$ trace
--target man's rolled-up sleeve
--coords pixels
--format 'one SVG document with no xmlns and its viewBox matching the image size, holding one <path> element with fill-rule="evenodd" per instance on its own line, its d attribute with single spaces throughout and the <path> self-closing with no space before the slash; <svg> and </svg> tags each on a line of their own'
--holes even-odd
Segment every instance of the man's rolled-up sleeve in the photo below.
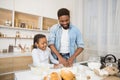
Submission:
<svg viewBox="0 0 120 80">
<path fill-rule="evenodd" d="M 78 30 L 77 34 L 77 38 L 76 41 L 77 47 L 79 47 L 84 48 L 84 44 L 82 36 L 82 35 Z"/>
<path fill-rule="evenodd" d="M 50 31 L 50 33 L 48 37 L 48 46 L 51 46 L 49 45 L 54 44 L 55 38 L 55 33 L 53 28 L 51 28 Z"/>
</svg>

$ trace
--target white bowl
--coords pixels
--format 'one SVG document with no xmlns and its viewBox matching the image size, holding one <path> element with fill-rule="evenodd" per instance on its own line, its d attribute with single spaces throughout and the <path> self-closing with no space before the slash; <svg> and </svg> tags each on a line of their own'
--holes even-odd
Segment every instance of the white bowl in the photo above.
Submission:
<svg viewBox="0 0 120 80">
<path fill-rule="evenodd" d="M 88 62 L 88 67 L 93 70 L 96 69 L 100 69 L 101 65 L 101 63 L 97 62 Z"/>
</svg>

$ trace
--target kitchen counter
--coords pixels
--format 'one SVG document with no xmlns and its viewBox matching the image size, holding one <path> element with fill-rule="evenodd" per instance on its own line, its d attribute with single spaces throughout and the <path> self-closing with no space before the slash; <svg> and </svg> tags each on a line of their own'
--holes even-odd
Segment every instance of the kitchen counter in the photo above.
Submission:
<svg viewBox="0 0 120 80">
<path fill-rule="evenodd" d="M 23 71 L 15 72 L 15 80 L 41 80 L 41 76 L 40 76 L 33 74 L 30 70 L 27 70 Z"/>
<path fill-rule="evenodd" d="M 26 56 L 31 56 L 31 52 L 27 52 L 25 53 L 0 53 L 0 58 L 13 57 Z"/>
<path fill-rule="evenodd" d="M 14 73 L 14 71 L 24 70 L 29 69 L 28 64 L 31 64 L 32 62 L 32 58 L 31 53 L 3 53 L 5 54 L 0 54 L 0 75 L 1 73 L 4 77 L 4 75 Z"/>
<path fill-rule="evenodd" d="M 76 80 L 88 80 L 87 78 L 90 77 L 90 79 L 89 80 L 100 80 L 103 78 L 98 76 L 94 73 L 94 72 L 87 67 L 82 65 L 74 65 L 72 68 L 71 66 L 69 70 L 71 70 L 76 76 Z M 61 69 L 57 70 L 59 69 L 52 69 L 48 70 L 45 74 L 43 74 L 40 73 L 40 74 L 33 72 L 35 71 L 29 70 L 25 71 L 15 72 L 15 80 L 43 80 L 44 76 L 45 76 L 52 72 L 58 72 L 58 74 Z"/>
</svg>

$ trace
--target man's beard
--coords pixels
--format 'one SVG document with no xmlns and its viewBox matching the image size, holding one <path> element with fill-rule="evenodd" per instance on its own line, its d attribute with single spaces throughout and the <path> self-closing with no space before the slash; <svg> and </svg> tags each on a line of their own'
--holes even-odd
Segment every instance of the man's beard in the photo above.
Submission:
<svg viewBox="0 0 120 80">
<path fill-rule="evenodd" d="M 61 26 L 65 29 L 69 29 L 69 24 L 68 22 L 67 27 L 64 27 L 62 24 Z"/>
</svg>

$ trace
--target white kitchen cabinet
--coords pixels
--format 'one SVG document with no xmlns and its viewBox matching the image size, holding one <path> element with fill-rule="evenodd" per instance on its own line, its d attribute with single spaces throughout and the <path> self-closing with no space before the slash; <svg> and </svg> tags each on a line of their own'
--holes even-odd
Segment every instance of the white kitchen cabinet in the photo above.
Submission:
<svg viewBox="0 0 120 80">
<path fill-rule="evenodd" d="M 15 55 L 11 53 L 11 55 L 3 55 L 3 57 L 1 53 L 0 56 L 0 80 L 14 80 L 15 79 L 14 76 L 14 72 L 22 70 L 26 70 L 30 69 L 28 65 L 31 64 L 32 64 L 32 56 L 30 55 L 20 54 L 22 55 L 18 54 L 20 55 Z"/>
<path fill-rule="evenodd" d="M 0 46 L 0 49 L 8 49 L 9 44 L 15 45 L 16 47 L 16 43 L 26 45 L 30 47 L 33 43 L 33 39 L 34 35 L 39 33 L 44 34 L 45 34 L 47 37 L 49 33 L 49 29 L 52 25 L 57 23 L 57 20 L 55 19 L 50 18 L 42 16 L 35 15 L 21 12 L 16 11 L 3 8 L 0 8 L 0 39 L 1 39 L 0 41 L 1 45 L 3 45 L 3 46 Z M 19 34 L 19 37 L 16 36 Z M 5 43 L 7 45 L 4 45 Z M 16 41 L 14 40 L 17 39 Z M 9 43 L 8 41 L 9 39 Z"/>
<path fill-rule="evenodd" d="M 52 26 L 52 25 L 57 23 L 57 20 L 55 19 L 50 18 L 42 16 L 35 15 L 21 12 L 16 11 L 12 10 L 4 9 L 5 8 L 0 8 L 0 28 L 2 26 L 6 26 L 13 27 L 19 29 L 17 28 L 22 28 L 30 30 L 30 29 L 35 30 L 42 30 L 40 31 L 44 30 L 48 30 L 48 28 Z"/>
</svg>

